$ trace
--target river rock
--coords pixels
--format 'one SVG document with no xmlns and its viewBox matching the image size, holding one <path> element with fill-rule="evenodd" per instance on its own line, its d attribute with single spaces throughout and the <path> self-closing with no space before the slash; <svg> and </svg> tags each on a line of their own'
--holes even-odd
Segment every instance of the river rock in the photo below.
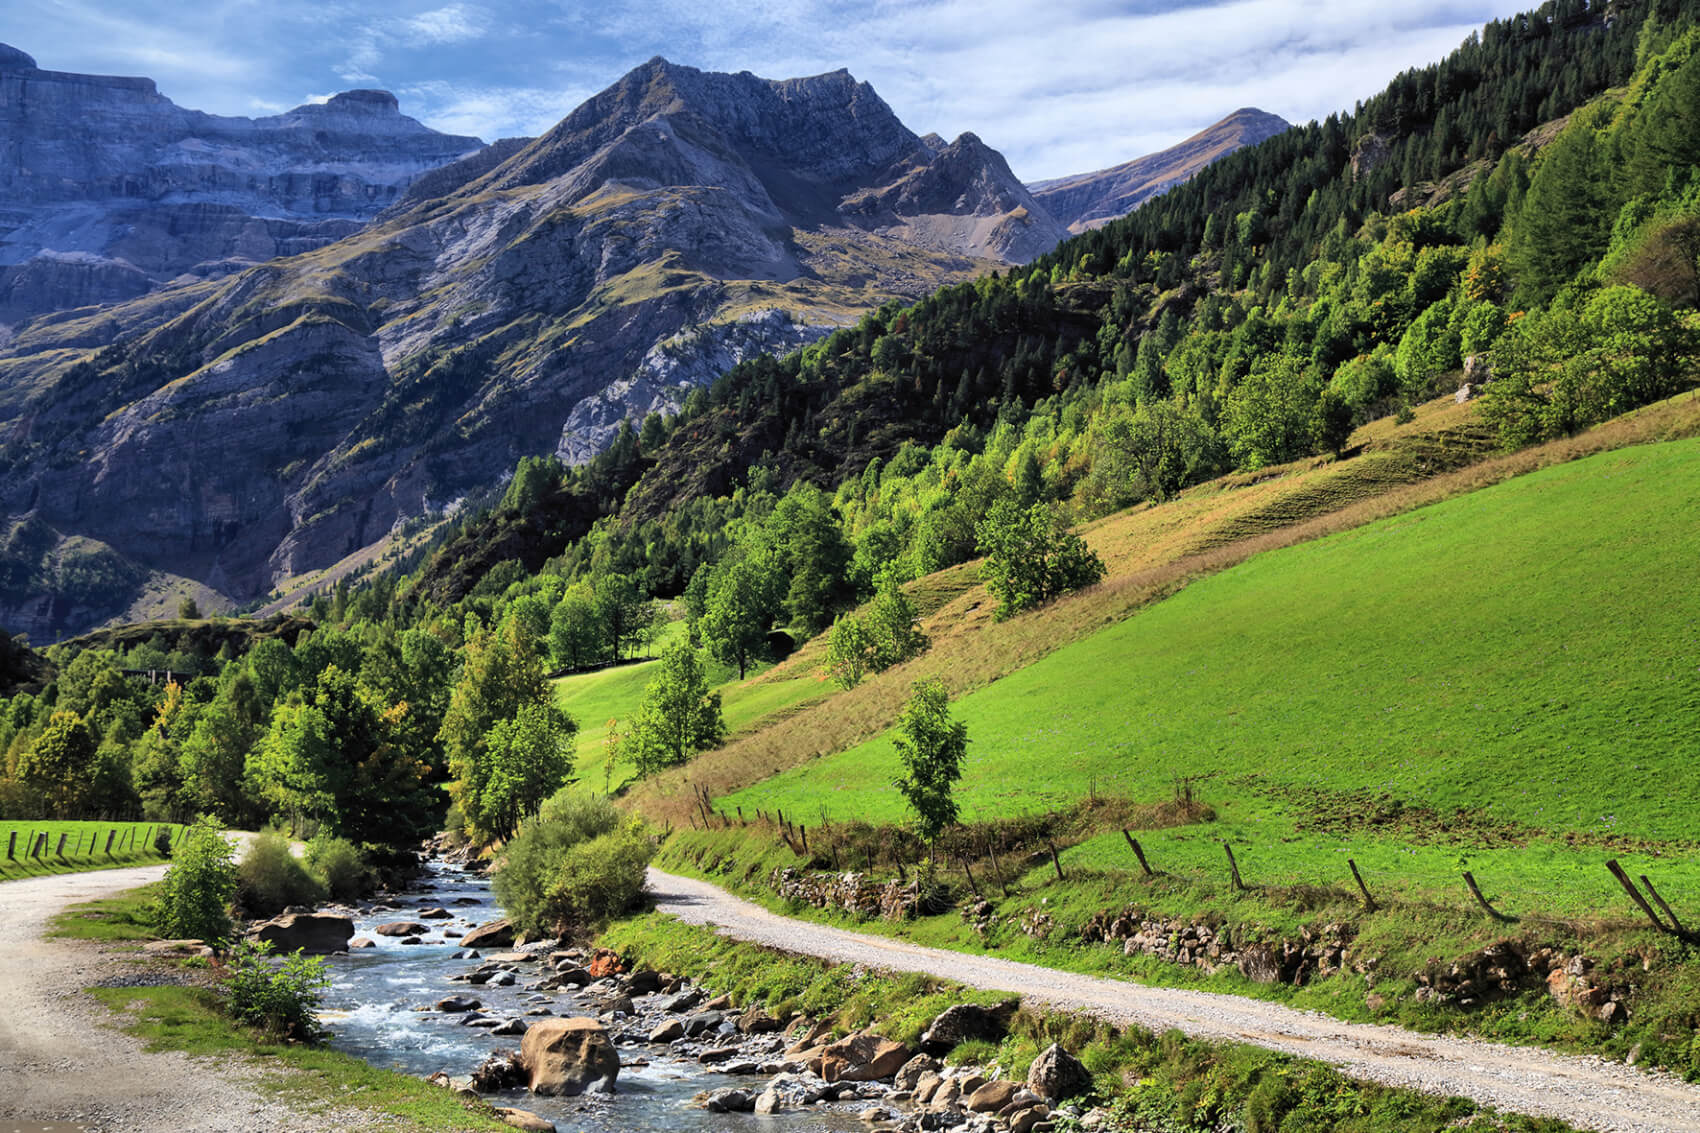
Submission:
<svg viewBox="0 0 1700 1133">
<path fill-rule="evenodd" d="M 692 1009 L 703 1002 L 706 997 L 701 988 L 690 988 L 674 995 L 663 1001 L 660 1005 L 660 1010 L 670 1013 L 683 1013 Z"/>
<path fill-rule="evenodd" d="M 558 970 L 554 978 L 558 985 L 570 985 L 581 988 L 592 982 L 591 976 L 583 967 L 568 963 L 570 965 Z"/>
<path fill-rule="evenodd" d="M 359 950 L 375 948 L 377 944 L 372 939 L 365 937 L 359 937 L 350 940 L 347 945 L 347 950 Z"/>
<path fill-rule="evenodd" d="M 734 1087 L 723 1087 L 697 1095 L 696 1102 L 704 1109 L 712 1113 L 741 1112 L 745 1113 L 754 1111 L 756 1099 L 749 1091 Z"/>
<path fill-rule="evenodd" d="M 683 1022 L 675 1018 L 667 1020 L 655 1028 L 648 1037 L 648 1041 L 652 1043 L 669 1043 L 684 1037 L 685 1031 Z"/>
<path fill-rule="evenodd" d="M 620 1068 L 619 1057 L 605 1029 L 593 1019 L 576 1017 L 543 1019 L 534 1024 L 525 1034 L 521 1049 L 522 1058 L 530 1072 L 530 1088 L 533 1094 L 575 1096 L 594 1088 L 612 1090 Z"/>
<path fill-rule="evenodd" d="M 1005 1028 L 999 1014 L 982 1006 L 970 1004 L 960 1004 L 948 1008 L 934 1019 L 920 1040 L 921 1050 L 941 1056 L 964 1041 L 979 1040 L 994 1041 L 1003 1037 Z"/>
<path fill-rule="evenodd" d="M 311 954 L 325 954 L 345 949 L 354 931 L 353 921 L 349 917 L 332 914 L 308 913 L 304 914 L 286 914 L 254 926 L 249 932 L 250 939 L 271 943 L 276 951 L 286 954 L 298 950 Z"/>
<path fill-rule="evenodd" d="M 716 1031 L 724 1021 L 724 1017 L 721 1013 L 711 1011 L 691 1015 L 683 1022 L 685 1037 L 694 1038 L 699 1037 Z"/>
<path fill-rule="evenodd" d="M 830 1045 L 822 1052 L 820 1074 L 827 1083 L 872 1081 L 893 1076 L 914 1054 L 907 1047 L 870 1031 L 860 1031 Z"/>
<path fill-rule="evenodd" d="M 404 937 L 421 935 L 429 931 L 428 926 L 417 922 L 409 921 L 395 921 L 378 925 L 373 931 L 379 935 L 394 937 Z M 350 925 L 350 935 L 352 935 L 352 925 Z"/>
<path fill-rule="evenodd" d="M 783 1026 L 782 1022 L 758 1006 L 752 1005 L 734 1021 L 738 1032 L 748 1035 L 768 1034 L 778 1031 Z"/>
<path fill-rule="evenodd" d="M 593 979 L 602 979 L 625 972 L 625 964 L 619 954 L 609 949 L 597 949 L 591 961 L 586 967 Z"/>
<path fill-rule="evenodd" d="M 786 1073 L 776 1076 L 756 1099 L 753 1109 L 757 1114 L 777 1114 L 801 1108 L 820 1100 L 824 1093 L 824 1084 L 815 1076 Z"/>
<path fill-rule="evenodd" d="M 527 1072 L 518 1052 L 510 1050 L 498 1050 L 492 1052 L 471 1074 L 474 1088 L 481 1093 L 494 1093 L 509 1089 L 516 1089 L 524 1086 L 527 1080 Z"/>
<path fill-rule="evenodd" d="M 1090 1093 L 1092 1089 L 1091 1075 L 1080 1062 L 1054 1042 L 1031 1063 L 1026 1085 L 1036 1095 L 1053 1102 Z"/>
<path fill-rule="evenodd" d="M 497 948 L 513 946 L 515 936 L 514 929 L 510 921 L 504 918 L 481 925 L 467 932 L 461 939 L 460 943 L 467 948 Z"/>
<path fill-rule="evenodd" d="M 965 1107 L 972 1112 L 983 1113 L 995 1113 L 1001 1110 L 1012 1101 L 1019 1089 L 1019 1084 L 1009 1080 L 997 1080 L 981 1084 L 971 1092 L 965 1101 Z"/>
<path fill-rule="evenodd" d="M 628 974 L 624 978 L 624 983 L 628 993 L 634 996 L 641 996 L 651 994 L 657 991 L 660 986 L 660 975 L 652 969 L 642 969 Z"/>
<path fill-rule="evenodd" d="M 500 1036 L 523 1035 L 528 1031 L 528 1026 L 522 1019 L 516 1017 L 505 1020 L 492 1030 L 491 1034 Z"/>
<path fill-rule="evenodd" d="M 477 1011 L 482 1007 L 481 1001 L 473 998 L 460 996 L 451 996 L 438 1001 L 435 1006 L 437 1011 L 445 1013 L 461 1013 Z"/>
<path fill-rule="evenodd" d="M 432 907 L 420 911 L 416 914 L 421 920 L 444 919 L 449 919 L 454 915 L 445 908 L 439 907 Z"/>
<path fill-rule="evenodd" d="M 893 1089 L 914 1093 L 922 1075 L 930 1073 L 936 1074 L 941 1064 L 933 1057 L 921 1054 L 909 1060 L 894 1074 Z"/>
<path fill-rule="evenodd" d="M 512 1107 L 493 1107 L 496 1114 L 507 1125 L 534 1133 L 556 1133 L 556 1125 L 534 1112 Z"/>
</svg>

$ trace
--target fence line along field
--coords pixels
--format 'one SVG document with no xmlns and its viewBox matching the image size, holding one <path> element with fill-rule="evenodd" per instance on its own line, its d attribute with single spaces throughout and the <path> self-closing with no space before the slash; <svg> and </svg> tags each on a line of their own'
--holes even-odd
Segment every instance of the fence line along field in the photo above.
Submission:
<svg viewBox="0 0 1700 1133">
<path fill-rule="evenodd" d="M 82 821 L 0 821 L 0 880 L 150 863 L 169 860 L 157 844 L 161 833 L 166 833 L 173 847 L 182 837 L 184 826 L 168 823 Z"/>
<path fill-rule="evenodd" d="M 1700 592 L 1692 587 L 1693 517 L 1700 502 L 1700 442 L 1687 440 L 1604 453 L 1317 541 L 1252 557 L 954 703 L 973 740 L 958 794 L 969 821 L 1066 806 L 1096 791 L 1150 803 L 1168 797 L 1178 776 L 1191 776 L 1215 820 L 1146 833 L 1142 843 L 1160 869 L 1221 874 L 1229 842 L 1248 880 L 1352 886 L 1350 856 L 1373 887 L 1465 895 L 1462 870 L 1518 913 L 1638 915 L 1606 861 L 1678 894 L 1700 889 L 1690 802 L 1700 790 L 1693 707 L 1700 694 Z M 904 821 L 889 734 L 720 797 L 717 805 L 818 820 Z M 1122 834 L 1109 829 L 1066 852 L 1063 864 L 1136 869 Z"/>
</svg>

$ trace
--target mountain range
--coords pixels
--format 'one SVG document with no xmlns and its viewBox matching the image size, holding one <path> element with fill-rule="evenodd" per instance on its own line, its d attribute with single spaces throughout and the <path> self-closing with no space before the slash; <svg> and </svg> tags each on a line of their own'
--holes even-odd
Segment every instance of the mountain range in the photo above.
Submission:
<svg viewBox="0 0 1700 1133">
<path fill-rule="evenodd" d="M 522 456 L 553 452 L 573 462 L 599 451 L 624 421 L 678 406 L 684 395 L 746 357 L 800 346 L 892 299 L 906 300 L 1049 251 L 1068 230 L 979 138 L 913 134 L 871 88 L 844 72 L 780 81 L 699 71 L 657 58 L 639 66 L 540 137 L 493 143 L 438 134 L 402 115 L 387 92 L 355 91 L 269 119 L 219 118 L 177 108 L 147 81 L 42 72 L 26 54 L 6 47 L 0 53 L 8 141 L 0 162 L 4 211 L 0 354 L 0 623 L 44 639 L 124 612 L 145 591 L 192 590 L 216 606 L 257 600 L 280 583 L 383 544 L 409 520 L 451 512 L 461 499 L 500 482 Z"/>
</svg>

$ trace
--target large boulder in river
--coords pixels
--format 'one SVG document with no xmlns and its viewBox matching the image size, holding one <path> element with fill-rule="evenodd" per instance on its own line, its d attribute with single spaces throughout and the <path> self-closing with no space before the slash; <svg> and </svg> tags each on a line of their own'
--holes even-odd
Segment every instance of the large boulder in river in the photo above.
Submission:
<svg viewBox="0 0 1700 1133">
<path fill-rule="evenodd" d="M 875 1081 L 893 1076 L 914 1054 L 907 1047 L 870 1031 L 862 1031 L 850 1035 L 826 1047 L 821 1054 L 819 1075 L 828 1083 Z"/>
<path fill-rule="evenodd" d="M 278 953 L 291 953 L 298 950 L 311 954 L 330 953 L 346 949 L 354 932 L 354 923 L 350 917 L 326 913 L 293 913 L 280 916 L 250 928 L 249 935 L 251 939 L 270 943 Z"/>
<path fill-rule="evenodd" d="M 461 945 L 468 948 L 497 948 L 510 947 L 514 944 L 515 932 L 512 923 L 506 918 L 481 925 L 467 932 L 460 940 Z"/>
<path fill-rule="evenodd" d="M 620 1068 L 619 1057 L 605 1029 L 594 1018 L 541 1018 L 524 1035 L 521 1047 L 522 1060 L 530 1072 L 530 1090 L 537 1095 L 576 1096 L 592 1089 L 611 1092 Z"/>
<path fill-rule="evenodd" d="M 391 937 L 400 937 L 419 936 L 430 931 L 426 925 L 417 922 L 405 921 L 396 921 L 378 925 L 373 930 L 376 934 Z"/>
</svg>

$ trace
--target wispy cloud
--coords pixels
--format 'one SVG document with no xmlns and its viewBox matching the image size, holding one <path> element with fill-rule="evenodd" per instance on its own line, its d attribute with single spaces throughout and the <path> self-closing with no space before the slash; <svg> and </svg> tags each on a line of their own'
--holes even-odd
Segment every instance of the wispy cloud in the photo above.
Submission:
<svg viewBox="0 0 1700 1133">
<path fill-rule="evenodd" d="M 1017 174 L 1032 180 L 1106 166 L 1173 143 L 1242 105 L 1255 105 L 1299 122 L 1351 107 L 1405 68 L 1437 60 L 1483 22 L 1533 5 L 1536 0 L 1419 0 L 1371 5 L 1359 0 L 746 0 L 734 5 L 688 0 L 629 0 L 566 5 L 550 0 L 392 0 L 381 16 L 357 0 L 209 0 L 136 15 L 133 0 L 9 0 L 4 35 L 51 68 L 151 75 L 180 104 L 221 113 L 248 113 L 335 85 L 388 86 L 401 96 L 404 111 L 441 130 L 490 137 L 540 133 L 584 98 L 653 54 L 702 68 L 786 77 L 846 68 L 875 87 L 910 128 L 953 136 L 969 129 L 1006 154 Z"/>
</svg>

